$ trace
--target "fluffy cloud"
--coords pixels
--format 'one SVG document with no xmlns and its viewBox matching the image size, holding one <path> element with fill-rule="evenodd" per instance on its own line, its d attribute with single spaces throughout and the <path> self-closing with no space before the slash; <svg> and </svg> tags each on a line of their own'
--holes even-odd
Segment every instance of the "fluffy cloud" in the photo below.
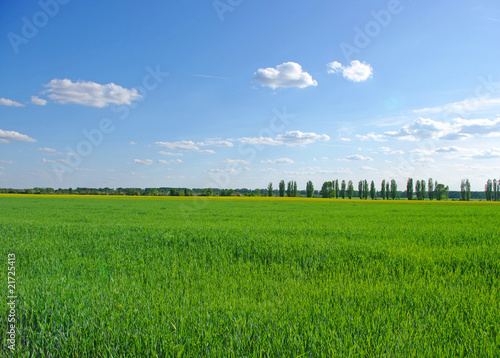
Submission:
<svg viewBox="0 0 500 358">
<path fill-rule="evenodd" d="M 223 161 L 222 160 L 222 164 L 229 165 L 227 166 L 244 165 L 248 165 L 251 163 L 245 160 L 237 159 L 227 159 Z"/>
<path fill-rule="evenodd" d="M 56 153 L 56 150 L 51 148 L 38 148 L 39 151 L 42 151 L 52 153 Z"/>
<path fill-rule="evenodd" d="M 459 140 L 469 138 L 475 136 L 482 136 L 493 137 L 500 136 L 500 118 L 495 120 L 483 119 L 455 119 L 451 122 L 443 122 L 425 118 L 418 118 L 411 123 L 402 127 L 397 131 L 393 131 L 385 132 L 383 136 L 396 138 L 402 140 L 417 141 L 428 139 Z"/>
<path fill-rule="evenodd" d="M 9 99 L 1 98 L 0 99 L 0 105 L 9 106 L 19 107 L 23 107 L 24 105 L 20 103 Z"/>
<path fill-rule="evenodd" d="M 317 141 L 326 141 L 331 140 L 329 136 L 325 134 L 318 134 L 311 132 L 302 132 L 297 130 L 295 131 L 288 131 L 284 134 L 280 134 L 273 138 L 267 137 L 251 138 L 245 137 L 237 139 L 239 142 L 252 144 L 257 145 L 285 145 L 290 146 L 305 145 L 313 143 Z"/>
<path fill-rule="evenodd" d="M 31 103 L 36 105 L 45 106 L 47 102 L 47 100 L 39 98 L 38 96 L 32 96 L 31 99 Z"/>
<path fill-rule="evenodd" d="M 29 136 L 13 131 L 8 131 L 0 130 L 0 143 L 9 143 L 12 141 L 31 142 L 35 142 L 38 140 L 29 137 Z"/>
<path fill-rule="evenodd" d="M 350 155 L 345 158 L 345 160 L 354 161 L 373 161 L 373 159 L 369 157 L 365 157 L 360 155 Z"/>
<path fill-rule="evenodd" d="M 13 162 L 11 161 L 4 160 L 0 160 L 0 164 L 13 164 Z"/>
<path fill-rule="evenodd" d="M 135 159 L 131 162 L 129 163 L 134 164 L 151 165 L 153 162 L 153 161 L 149 159 L 143 160 L 138 159 Z"/>
<path fill-rule="evenodd" d="M 292 159 L 288 158 L 280 158 L 278 159 L 272 160 L 270 159 L 266 160 L 262 160 L 261 163 L 268 164 L 293 164 L 294 162 Z"/>
<path fill-rule="evenodd" d="M 163 164 L 178 163 L 182 163 L 183 161 L 179 159 L 165 160 L 160 160 L 162 159 L 158 160 L 158 163 Z"/>
<path fill-rule="evenodd" d="M 248 171 L 251 169 L 247 167 L 243 167 L 241 168 L 236 168 L 216 169 L 210 169 L 206 171 L 211 175 L 216 175 L 224 173 L 228 173 L 234 175 L 241 173 L 243 171 Z"/>
<path fill-rule="evenodd" d="M 291 146 L 300 145 L 304 145 L 312 143 L 316 141 L 327 141 L 331 138 L 325 134 L 320 135 L 312 132 L 305 133 L 300 131 L 288 131 L 283 135 L 281 134 L 276 137 L 276 140 L 286 145 Z"/>
<path fill-rule="evenodd" d="M 179 141 L 175 142 L 158 142 L 154 143 L 158 146 L 171 150 L 199 150 L 199 147 L 195 145 L 196 144 L 192 141 Z"/>
<path fill-rule="evenodd" d="M 225 147 L 231 147 L 235 145 L 230 141 L 224 140 L 216 140 L 208 139 L 203 142 L 197 143 L 197 145 L 202 146 L 206 146 Z"/>
<path fill-rule="evenodd" d="M 357 60 L 352 60 L 349 66 L 344 66 L 340 63 L 336 61 L 327 64 L 328 68 L 328 73 L 333 74 L 342 73 L 344 78 L 351 81 L 356 82 L 360 82 L 365 81 L 373 75 L 373 68 L 369 64 L 363 63 Z"/>
<path fill-rule="evenodd" d="M 367 171 L 374 172 L 378 171 L 378 169 L 368 166 L 363 166 L 362 165 L 361 170 Z"/>
<path fill-rule="evenodd" d="M 205 154 L 213 154 L 217 153 L 213 150 L 199 150 L 196 152 L 200 153 Z"/>
<path fill-rule="evenodd" d="M 122 105 L 128 105 L 133 101 L 142 97 L 135 89 L 127 89 L 113 83 L 103 85 L 93 82 L 87 82 L 81 81 L 73 82 L 68 79 L 54 79 L 44 86 L 48 88 L 44 93 L 48 93 L 48 97 L 54 101 L 60 103 L 65 104 L 69 103 L 97 107 L 104 107 L 111 104 Z"/>
<path fill-rule="evenodd" d="M 483 97 L 481 98 L 476 98 L 468 99 L 461 101 L 450 103 L 443 106 L 424 108 L 415 110 L 412 112 L 421 114 L 426 113 L 438 113 L 447 112 L 453 114 L 457 114 L 469 113 L 475 111 L 479 111 L 488 109 L 493 107 L 500 106 L 500 98 L 493 98 Z"/>
<path fill-rule="evenodd" d="M 376 134 L 372 132 L 365 135 L 356 135 L 356 137 L 360 139 L 362 141 L 373 140 L 383 142 L 387 141 L 383 134 Z"/>
<path fill-rule="evenodd" d="M 317 81 L 313 80 L 310 74 L 303 71 L 300 64 L 293 62 L 286 62 L 274 68 L 260 68 L 254 74 L 253 81 L 263 86 L 271 87 L 273 89 L 280 87 L 293 87 L 304 88 L 310 86 L 317 86 Z"/>
<path fill-rule="evenodd" d="M 183 156 L 183 154 L 181 153 L 176 153 L 161 151 L 159 151 L 159 154 L 169 156 Z"/>
</svg>

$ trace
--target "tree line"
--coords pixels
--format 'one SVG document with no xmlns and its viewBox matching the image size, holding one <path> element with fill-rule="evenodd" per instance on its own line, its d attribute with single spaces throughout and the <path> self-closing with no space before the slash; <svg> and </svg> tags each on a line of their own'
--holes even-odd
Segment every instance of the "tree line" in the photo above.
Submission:
<svg viewBox="0 0 500 358">
<path fill-rule="evenodd" d="M 404 197 L 409 200 L 445 200 L 449 199 L 467 201 L 474 199 L 481 199 L 489 201 L 500 201 L 500 180 L 488 179 L 483 192 L 472 192 L 470 181 L 466 179 L 461 180 L 460 191 L 450 191 L 448 186 L 435 181 L 431 178 L 426 181 L 408 178 L 405 191 L 399 191 L 395 180 L 382 180 L 378 190 L 374 181 L 360 180 L 357 184 L 357 192 L 352 180 L 334 180 L 324 182 L 320 190 L 315 190 L 312 180 L 307 181 L 305 190 L 299 190 L 296 181 L 287 181 L 281 180 L 278 185 L 278 189 L 274 189 L 271 181 L 266 188 L 260 189 L 243 188 L 237 189 L 202 188 L 174 188 L 170 187 L 150 188 L 85 188 L 79 187 L 75 189 L 70 188 L 62 189 L 36 187 L 31 189 L 0 188 L 0 193 L 39 194 L 102 195 L 153 196 L 248 196 L 311 197 L 351 199 L 355 197 L 365 200 L 369 198 L 373 200 L 380 198 L 384 200 L 393 200 Z"/>
</svg>

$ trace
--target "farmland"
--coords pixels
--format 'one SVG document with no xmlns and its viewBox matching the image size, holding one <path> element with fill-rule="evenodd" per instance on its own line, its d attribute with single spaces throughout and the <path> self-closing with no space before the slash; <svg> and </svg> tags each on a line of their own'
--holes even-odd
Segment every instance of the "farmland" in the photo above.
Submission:
<svg viewBox="0 0 500 358">
<path fill-rule="evenodd" d="M 428 356 L 498 356 L 500 352 L 500 204 L 480 202 L 395 202 L 293 198 L 153 198 L 2 195 L 0 199 L 0 240 L 2 293 L 7 289 L 7 255 L 16 254 L 17 331 L 16 356 L 90 357 L 175 356 Z M 2 330 L 7 326 L 8 306 L 2 303 L 0 314 Z M 2 334 L 1 354 L 8 354 L 5 338 Z"/>
</svg>

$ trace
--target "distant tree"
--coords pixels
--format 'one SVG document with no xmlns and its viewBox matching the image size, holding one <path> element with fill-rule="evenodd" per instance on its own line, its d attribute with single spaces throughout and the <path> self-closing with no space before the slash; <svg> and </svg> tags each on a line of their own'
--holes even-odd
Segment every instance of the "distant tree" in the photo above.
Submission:
<svg viewBox="0 0 500 358">
<path fill-rule="evenodd" d="M 346 184 L 345 180 L 342 180 L 341 185 L 341 189 L 340 194 L 343 200 L 344 198 L 345 200 L 346 192 Z"/>
<path fill-rule="evenodd" d="M 335 194 L 335 198 L 338 199 L 339 197 L 339 191 L 340 193 L 339 186 L 339 182 L 337 178 L 335 181 L 335 186 L 334 190 Z"/>
<path fill-rule="evenodd" d="M 417 199 L 417 200 L 421 200 L 421 182 L 422 181 L 418 180 L 417 179 L 415 187 L 415 191 Z"/>
<path fill-rule="evenodd" d="M 153 188 L 150 192 L 149 190 L 149 195 L 153 196 L 157 196 L 159 193 L 159 192 L 157 188 Z"/>
<path fill-rule="evenodd" d="M 496 201 L 499 201 L 500 199 L 500 180 L 497 180 L 496 195 Z"/>
<path fill-rule="evenodd" d="M 363 183 L 363 197 L 366 201 L 368 198 L 369 192 L 368 183 L 366 179 L 365 179 Z"/>
<path fill-rule="evenodd" d="M 381 196 L 384 201 L 386 198 L 386 184 L 385 180 L 386 179 L 382 180 L 381 187 Z"/>
<path fill-rule="evenodd" d="M 283 180 L 282 179 L 279 183 L 279 197 L 284 197 L 285 195 L 285 181 Z"/>
<path fill-rule="evenodd" d="M 261 194 L 260 189 L 256 189 L 255 191 L 255 195 L 259 197 L 260 197 Z"/>
<path fill-rule="evenodd" d="M 349 199 L 353 199 L 352 198 L 354 194 L 354 189 L 353 182 L 350 180 L 349 180 L 347 188 L 347 195 Z"/>
<path fill-rule="evenodd" d="M 386 200 L 389 200 L 390 196 L 390 185 L 388 181 L 386 184 Z"/>
<path fill-rule="evenodd" d="M 273 196 L 273 187 L 272 182 L 270 182 L 267 188 L 267 194 L 270 198 L 271 197 Z"/>
<path fill-rule="evenodd" d="M 393 179 L 392 178 L 390 188 L 391 196 L 392 200 L 395 200 L 397 196 L 397 184 L 395 180 Z"/>
<path fill-rule="evenodd" d="M 313 197 L 314 191 L 314 187 L 312 181 L 308 181 L 306 185 L 306 196 L 309 197 Z"/>
<path fill-rule="evenodd" d="M 471 187 L 469 179 L 466 179 L 466 201 L 470 201 L 471 195 Z"/>
<path fill-rule="evenodd" d="M 485 194 L 487 202 L 492 200 L 493 186 L 491 179 L 488 179 L 488 180 L 485 186 Z"/>
<path fill-rule="evenodd" d="M 288 197 L 292 197 L 293 193 L 293 181 L 289 181 L 287 184 L 287 195 Z"/>
<path fill-rule="evenodd" d="M 170 191 L 170 196 L 177 196 L 178 194 L 177 195 L 177 190 L 175 188 L 171 188 Z"/>
<path fill-rule="evenodd" d="M 494 201 L 499 201 L 499 192 L 498 183 L 496 179 L 494 179 L 493 182 L 493 194 L 492 196 Z"/>
<path fill-rule="evenodd" d="M 435 192 L 435 196 L 436 200 L 440 201 L 443 200 L 448 199 L 449 191 L 449 187 L 442 184 L 437 184 L 436 182 Z"/>
<path fill-rule="evenodd" d="M 372 179 L 370 186 L 370 197 L 373 201 L 375 198 L 376 194 L 376 190 L 375 185 L 373 180 Z"/>
<path fill-rule="evenodd" d="M 426 192 L 426 184 L 425 180 L 421 180 L 421 196 L 420 200 L 425 200 Z"/>
<path fill-rule="evenodd" d="M 323 198 L 329 198 L 330 196 L 330 194 L 331 182 L 327 181 L 325 182 L 324 182 L 320 191 L 320 196 Z"/>
<path fill-rule="evenodd" d="M 407 188 L 406 192 L 407 194 L 407 198 L 408 200 L 412 200 L 413 198 L 413 180 L 412 178 L 408 178 L 407 184 Z"/>
<path fill-rule="evenodd" d="M 433 200 L 434 198 L 434 186 L 433 179 L 431 178 L 429 178 L 428 183 L 428 195 L 430 200 Z"/>
<path fill-rule="evenodd" d="M 296 197 L 297 197 L 298 193 L 297 185 L 296 181 L 294 181 L 293 188 L 293 196 Z"/>
<path fill-rule="evenodd" d="M 464 179 L 461 180 L 460 193 L 460 200 L 462 201 L 466 201 L 466 180 Z"/>
<path fill-rule="evenodd" d="M 363 199 L 363 182 L 361 179 L 358 184 L 358 195 L 359 199 Z"/>
<path fill-rule="evenodd" d="M 213 189 L 211 188 L 207 188 L 206 190 L 205 188 L 204 195 L 207 196 L 213 196 Z"/>
</svg>

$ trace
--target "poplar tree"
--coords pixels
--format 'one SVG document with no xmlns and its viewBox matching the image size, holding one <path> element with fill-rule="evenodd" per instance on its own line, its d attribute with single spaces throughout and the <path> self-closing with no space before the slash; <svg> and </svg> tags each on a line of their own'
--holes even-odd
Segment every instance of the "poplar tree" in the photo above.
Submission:
<svg viewBox="0 0 500 358">
<path fill-rule="evenodd" d="M 422 181 L 418 180 L 417 179 L 415 187 L 415 191 L 417 199 L 417 200 L 421 200 L 421 182 Z"/>
<path fill-rule="evenodd" d="M 395 180 L 393 179 L 392 178 L 390 187 L 391 197 L 394 201 L 397 196 L 397 184 Z"/>
<path fill-rule="evenodd" d="M 388 181 L 386 184 L 386 200 L 389 200 L 390 196 L 390 185 Z"/>
<path fill-rule="evenodd" d="M 486 200 L 488 201 L 492 201 L 493 188 L 491 179 L 488 179 L 487 184 L 486 182 L 485 190 Z"/>
<path fill-rule="evenodd" d="M 471 195 L 471 187 L 469 179 L 466 179 L 466 201 L 470 201 Z"/>
<path fill-rule="evenodd" d="M 428 195 L 430 200 L 433 200 L 434 198 L 434 186 L 433 179 L 431 178 L 429 178 L 428 183 Z"/>
<path fill-rule="evenodd" d="M 345 180 L 342 180 L 341 185 L 341 190 L 340 192 L 342 199 L 345 199 L 346 193 L 346 184 Z"/>
<path fill-rule="evenodd" d="M 334 187 L 335 193 L 335 198 L 338 199 L 339 195 L 339 182 L 337 178 L 335 181 L 335 189 Z"/>
<path fill-rule="evenodd" d="M 363 197 L 363 182 L 361 179 L 358 184 L 358 195 L 359 199 L 362 199 Z"/>
<path fill-rule="evenodd" d="M 363 195 L 365 200 L 369 199 L 368 198 L 369 193 L 368 184 L 367 180 L 365 178 L 363 185 Z"/>
<path fill-rule="evenodd" d="M 297 197 L 298 192 L 297 185 L 296 181 L 294 181 L 293 188 L 293 196 L 296 197 Z"/>
<path fill-rule="evenodd" d="M 385 180 L 386 179 L 382 180 L 381 187 L 381 196 L 384 201 L 386 198 L 386 185 Z"/>
<path fill-rule="evenodd" d="M 313 197 L 314 191 L 314 187 L 312 181 L 308 181 L 306 185 L 306 193 L 307 197 Z"/>
<path fill-rule="evenodd" d="M 426 192 L 426 184 L 425 180 L 421 180 L 421 199 L 419 200 L 425 200 Z"/>
<path fill-rule="evenodd" d="M 370 186 L 370 196 L 372 200 L 374 200 L 376 195 L 376 190 L 375 185 L 373 180 L 372 179 Z"/>
<path fill-rule="evenodd" d="M 285 181 L 283 180 L 281 180 L 279 184 L 279 197 L 284 197 L 285 195 Z"/>
<path fill-rule="evenodd" d="M 413 199 L 413 180 L 412 178 L 408 178 L 407 185 L 407 189 L 406 191 L 408 201 Z"/>
<path fill-rule="evenodd" d="M 350 179 L 348 183 L 347 194 L 349 199 L 353 199 L 352 198 L 354 194 L 354 188 L 353 183 Z"/>
<path fill-rule="evenodd" d="M 273 195 L 273 187 L 272 182 L 270 182 L 267 188 L 267 196 L 272 197 Z"/>
</svg>

